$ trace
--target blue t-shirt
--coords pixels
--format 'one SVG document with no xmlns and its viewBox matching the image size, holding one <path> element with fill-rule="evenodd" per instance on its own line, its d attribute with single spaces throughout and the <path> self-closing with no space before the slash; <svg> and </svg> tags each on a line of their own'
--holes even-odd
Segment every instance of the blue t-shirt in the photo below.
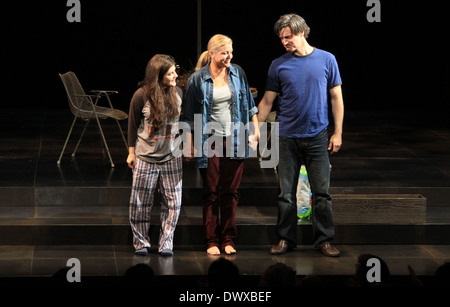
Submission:
<svg viewBox="0 0 450 307">
<path fill-rule="evenodd" d="M 279 133 L 280 137 L 298 138 L 311 137 L 315 136 L 327 127 L 329 123 L 328 118 L 328 90 L 342 83 L 336 59 L 332 54 L 323 50 L 315 48 L 311 53 L 305 56 L 297 56 L 290 52 L 287 53 L 273 61 L 269 69 L 266 85 L 266 90 L 279 93 L 279 105 L 277 111 L 277 122 L 279 122 Z"/>
</svg>

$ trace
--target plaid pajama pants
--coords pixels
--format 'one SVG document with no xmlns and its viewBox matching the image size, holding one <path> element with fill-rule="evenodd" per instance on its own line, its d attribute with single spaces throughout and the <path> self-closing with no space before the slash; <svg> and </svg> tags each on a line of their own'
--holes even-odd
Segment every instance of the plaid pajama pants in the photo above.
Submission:
<svg viewBox="0 0 450 307">
<path fill-rule="evenodd" d="M 160 215 L 161 225 L 159 239 L 159 252 L 165 249 L 173 250 L 173 238 L 181 207 L 182 195 L 182 158 L 178 157 L 162 163 L 150 163 L 137 159 L 135 167 L 133 170 L 133 180 L 131 192 L 129 211 L 129 219 L 133 235 L 133 245 L 136 250 L 146 247 L 151 248 L 149 232 L 151 212 L 154 202 L 154 194 L 158 189 L 161 193 L 161 211 Z"/>
</svg>

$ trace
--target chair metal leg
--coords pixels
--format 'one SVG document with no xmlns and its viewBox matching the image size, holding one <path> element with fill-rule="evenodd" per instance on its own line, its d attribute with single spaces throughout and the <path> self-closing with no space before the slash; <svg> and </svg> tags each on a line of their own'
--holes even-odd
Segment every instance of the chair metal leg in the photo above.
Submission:
<svg viewBox="0 0 450 307">
<path fill-rule="evenodd" d="M 125 137 L 122 129 L 118 120 L 116 118 L 116 122 L 118 126 L 122 136 L 122 138 L 124 142 L 127 151 L 128 153 L 128 146 L 127 141 Z M 106 97 L 111 108 L 113 109 L 113 106 L 108 94 L 106 92 Z M 96 102 L 96 104 L 99 97 L 98 95 Z"/>
<path fill-rule="evenodd" d="M 102 129 L 101 126 L 99 119 L 94 109 L 94 112 L 99 129 L 105 146 L 107 151 L 108 156 L 112 167 L 114 168 L 115 166 L 112 159 L 105 137 Z"/>
<path fill-rule="evenodd" d="M 88 120 L 85 125 L 85 127 L 84 127 L 79 139 L 71 156 L 74 157 L 75 157 L 76 152 L 79 146 L 84 135 L 86 130 L 87 130 L 87 126 L 89 125 L 91 119 L 88 119 Z"/>
<path fill-rule="evenodd" d="M 75 116 L 71 126 L 68 134 L 65 141 L 63 148 L 61 152 L 58 161 L 57 159 L 57 164 L 60 165 L 61 159 L 65 150 L 67 144 L 72 132 L 74 126 L 77 119 L 77 117 Z"/>
<path fill-rule="evenodd" d="M 127 152 L 128 152 L 129 148 L 128 150 L 128 146 L 127 141 L 125 137 L 122 129 L 120 124 L 118 120 L 116 120 L 116 122 L 118 126 L 121 133 L 122 138 L 124 142 Z"/>
</svg>

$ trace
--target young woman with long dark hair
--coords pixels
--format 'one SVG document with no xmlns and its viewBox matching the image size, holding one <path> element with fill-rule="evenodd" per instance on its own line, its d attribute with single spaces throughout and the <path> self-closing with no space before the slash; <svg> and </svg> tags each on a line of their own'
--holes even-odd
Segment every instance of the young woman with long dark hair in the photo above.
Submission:
<svg viewBox="0 0 450 307">
<path fill-rule="evenodd" d="M 139 87 L 132 97 L 130 105 L 128 128 L 128 134 L 129 154 L 127 158 L 127 163 L 133 170 L 133 180 L 130 200 L 129 217 L 133 235 L 133 245 L 137 255 L 147 255 L 150 248 L 149 230 L 151 213 L 154 202 L 154 196 L 157 189 L 161 194 L 161 225 L 158 252 L 164 256 L 173 256 L 173 236 L 181 208 L 182 186 L 182 156 L 175 153 L 181 143 L 178 134 L 178 124 L 181 108 L 182 98 L 182 90 L 176 86 L 177 73 L 175 60 L 170 55 L 156 54 L 149 62 L 147 66 L 144 80 L 139 83 Z"/>
</svg>

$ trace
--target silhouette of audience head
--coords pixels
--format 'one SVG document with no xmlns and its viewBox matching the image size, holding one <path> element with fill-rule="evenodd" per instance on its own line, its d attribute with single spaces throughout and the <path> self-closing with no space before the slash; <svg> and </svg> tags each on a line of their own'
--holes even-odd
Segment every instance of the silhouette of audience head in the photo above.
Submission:
<svg viewBox="0 0 450 307">
<path fill-rule="evenodd" d="M 68 267 L 62 267 L 52 275 L 52 279 L 53 285 L 64 286 L 68 286 L 72 284 L 67 279 L 67 273 L 68 273 L 70 268 Z"/>
<path fill-rule="evenodd" d="M 144 263 L 140 263 L 135 265 L 128 268 L 125 273 L 124 276 L 126 286 L 132 286 L 145 287 L 154 285 L 156 281 L 156 277 L 154 272 L 152 268 L 148 265 Z"/>
<path fill-rule="evenodd" d="M 212 262 L 208 270 L 208 287 L 233 287 L 238 286 L 239 280 L 239 270 L 237 266 L 231 261 L 225 258 L 221 257 L 220 258 Z"/>
<path fill-rule="evenodd" d="M 264 287 L 294 287 L 296 284 L 296 272 L 290 267 L 283 263 L 277 263 L 268 267 L 265 272 L 261 280 L 260 285 Z"/>
<path fill-rule="evenodd" d="M 356 265 L 356 277 L 358 285 L 362 287 L 366 287 L 386 285 L 390 282 L 390 273 L 389 269 L 387 265 L 383 259 L 377 256 L 370 254 L 363 254 L 358 257 L 358 261 Z M 379 264 L 379 272 L 375 272 L 375 264 L 372 263 L 371 259 L 377 259 Z M 373 277 L 378 274 L 379 280 L 373 280 Z"/>
<path fill-rule="evenodd" d="M 447 262 L 437 268 L 435 275 L 436 277 L 436 281 L 439 286 L 450 286 L 450 262 Z"/>
</svg>

